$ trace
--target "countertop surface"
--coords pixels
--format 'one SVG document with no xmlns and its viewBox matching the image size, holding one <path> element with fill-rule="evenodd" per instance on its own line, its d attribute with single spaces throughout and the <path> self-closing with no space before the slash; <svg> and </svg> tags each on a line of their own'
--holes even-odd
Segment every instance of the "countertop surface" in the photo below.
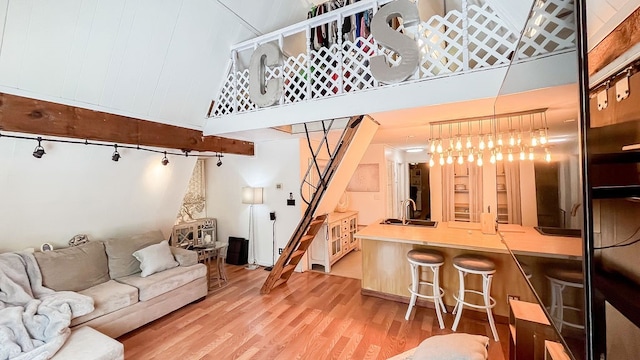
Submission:
<svg viewBox="0 0 640 360">
<path fill-rule="evenodd" d="M 463 249 L 499 253 L 508 253 L 510 249 L 515 255 L 525 255 L 564 258 L 578 258 L 582 256 L 582 239 L 562 236 L 547 236 L 539 234 L 533 227 L 526 227 L 518 225 L 499 225 L 499 234 L 491 235 L 481 233 L 479 224 L 469 223 L 439 222 L 436 228 L 423 227 L 407 225 L 390 225 L 380 224 L 380 220 L 358 231 L 354 236 L 360 239 L 409 243 L 431 246 Z"/>
</svg>

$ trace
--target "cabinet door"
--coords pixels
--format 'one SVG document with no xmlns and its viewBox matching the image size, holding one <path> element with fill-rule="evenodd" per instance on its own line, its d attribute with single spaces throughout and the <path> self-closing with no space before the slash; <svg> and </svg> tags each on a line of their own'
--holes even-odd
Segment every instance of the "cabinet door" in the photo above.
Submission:
<svg viewBox="0 0 640 360">
<path fill-rule="evenodd" d="M 356 239 L 354 235 L 357 231 L 357 216 L 353 215 L 350 219 L 349 217 L 349 247 L 350 249 L 354 249 L 359 248 L 358 243 L 358 239 Z"/>
<path fill-rule="evenodd" d="M 343 249 L 342 244 L 342 235 L 341 226 L 342 226 L 340 222 L 330 224 L 330 239 L 329 237 L 331 252 L 330 258 L 332 262 L 335 259 L 339 258 L 342 253 Z"/>
</svg>

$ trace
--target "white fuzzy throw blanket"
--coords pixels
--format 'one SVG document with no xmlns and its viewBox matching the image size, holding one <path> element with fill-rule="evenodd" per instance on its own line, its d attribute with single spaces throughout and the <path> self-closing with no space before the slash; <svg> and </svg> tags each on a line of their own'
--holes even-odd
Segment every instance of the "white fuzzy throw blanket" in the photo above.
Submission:
<svg viewBox="0 0 640 360">
<path fill-rule="evenodd" d="M 34 256 L 30 253 L 8 253 L 0 254 L 0 360 L 10 359 L 15 360 L 49 359 L 60 349 L 70 334 L 69 326 L 72 318 L 90 313 L 94 308 L 92 298 L 73 292 L 67 291 L 57 292 L 42 286 L 42 277 Z"/>
</svg>

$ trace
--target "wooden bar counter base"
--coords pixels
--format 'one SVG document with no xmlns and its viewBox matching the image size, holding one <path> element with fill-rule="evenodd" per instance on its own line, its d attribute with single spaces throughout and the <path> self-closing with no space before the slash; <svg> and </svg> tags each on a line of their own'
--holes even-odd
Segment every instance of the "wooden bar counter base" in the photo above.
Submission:
<svg viewBox="0 0 640 360">
<path fill-rule="evenodd" d="M 496 300 L 494 311 L 498 322 L 506 323 L 509 315 L 508 295 L 514 295 L 525 301 L 536 302 L 535 298 L 507 248 L 500 232 L 494 235 L 483 234 L 480 230 L 480 224 L 471 223 L 439 222 L 436 228 L 405 225 L 385 225 L 377 221 L 354 234 L 361 241 L 363 274 L 362 291 L 364 295 L 375 296 L 408 303 L 410 295 L 408 288 L 411 281 L 410 269 L 406 257 L 408 251 L 418 248 L 430 248 L 442 252 L 445 258 L 445 263 L 441 270 L 441 285 L 445 292 L 444 301 L 450 311 L 456 303 L 452 295 L 458 291 L 458 274 L 452 263 L 453 258 L 461 254 L 480 254 L 494 261 L 496 265 L 496 272 L 493 279 L 491 294 Z M 534 255 L 561 258 L 571 258 L 577 251 L 549 251 L 543 242 L 552 241 L 541 235 L 537 236 L 526 227 L 511 227 L 509 229 L 509 237 L 516 247 L 510 250 Z M 465 279 L 467 288 L 479 290 L 482 288 L 481 276 L 472 276 Z M 519 249 L 517 240 L 527 238 L 527 248 Z M 482 299 L 478 296 L 469 299 L 480 304 Z M 531 241 L 539 241 L 540 247 L 532 247 Z M 465 312 L 475 310 L 464 308 Z M 580 245 L 580 238 L 575 242 Z M 426 306 L 434 306 L 431 302 Z"/>
</svg>

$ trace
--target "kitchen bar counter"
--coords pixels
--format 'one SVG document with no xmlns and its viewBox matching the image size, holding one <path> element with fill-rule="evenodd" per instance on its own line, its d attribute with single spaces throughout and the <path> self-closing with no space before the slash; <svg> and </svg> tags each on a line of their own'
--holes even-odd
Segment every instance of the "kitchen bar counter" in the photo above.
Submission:
<svg viewBox="0 0 640 360">
<path fill-rule="evenodd" d="M 452 294 L 457 291 L 458 283 L 457 271 L 452 265 L 453 257 L 463 254 L 474 253 L 483 255 L 495 262 L 497 268 L 492 287 L 492 295 L 498 302 L 493 312 L 504 321 L 509 313 L 507 295 L 517 295 L 524 301 L 536 302 L 535 298 L 504 243 L 515 253 L 554 259 L 572 259 L 581 254 L 581 240 L 577 238 L 543 236 L 534 229 L 520 226 L 501 226 L 499 234 L 492 235 L 482 234 L 479 224 L 469 223 L 452 223 L 440 222 L 436 228 L 405 225 L 385 225 L 377 221 L 354 234 L 360 240 L 363 253 L 363 269 L 362 290 L 363 294 L 382 297 L 408 303 L 409 295 L 408 288 L 411 278 L 406 253 L 415 248 L 429 248 L 441 251 L 445 257 L 445 264 L 441 270 L 441 284 L 445 291 L 445 303 L 451 310 L 455 303 Z M 481 277 L 475 276 L 468 279 L 470 287 L 481 289 Z"/>
</svg>

